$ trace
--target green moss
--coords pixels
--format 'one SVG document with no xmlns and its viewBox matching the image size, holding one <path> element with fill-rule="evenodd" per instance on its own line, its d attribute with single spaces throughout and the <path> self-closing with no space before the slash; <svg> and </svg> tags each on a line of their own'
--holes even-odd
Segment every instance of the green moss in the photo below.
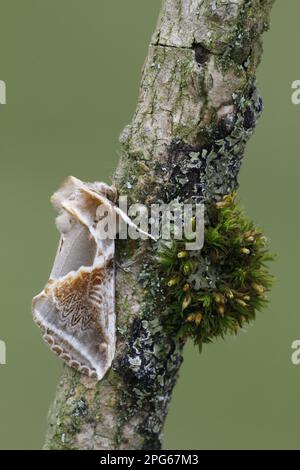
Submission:
<svg viewBox="0 0 300 470">
<path fill-rule="evenodd" d="M 164 290 L 166 308 L 162 314 L 162 322 L 168 330 L 185 339 L 191 337 L 199 347 L 217 337 L 223 337 L 227 333 L 237 333 L 238 329 L 255 319 L 256 312 L 264 308 L 267 302 L 266 295 L 272 283 L 272 277 L 269 273 L 266 264 L 272 257 L 269 252 L 266 243 L 266 239 L 261 230 L 257 228 L 251 220 L 247 219 L 241 210 L 234 202 L 234 195 L 229 195 L 206 209 L 206 218 L 205 241 L 201 252 L 185 251 L 185 240 L 175 241 L 168 245 L 164 244 L 159 247 L 157 253 L 157 275 Z"/>
</svg>

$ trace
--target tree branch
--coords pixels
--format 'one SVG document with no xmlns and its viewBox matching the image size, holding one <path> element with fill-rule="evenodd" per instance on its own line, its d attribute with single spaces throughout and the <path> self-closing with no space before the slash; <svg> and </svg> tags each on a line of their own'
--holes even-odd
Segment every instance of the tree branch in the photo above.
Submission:
<svg viewBox="0 0 300 470">
<path fill-rule="evenodd" d="M 130 125 L 125 128 L 120 138 L 122 155 L 114 180 L 120 194 L 127 194 L 130 202 L 149 204 L 159 201 L 168 203 L 177 197 L 182 201 L 217 201 L 237 188 L 237 178 L 246 143 L 254 128 L 262 106 L 255 84 L 255 74 L 262 53 L 261 34 L 267 29 L 272 0 L 164 0 L 158 23 L 150 45 L 143 72 L 137 109 Z M 148 243 L 117 241 L 116 300 L 118 323 L 118 337 L 117 352 L 112 368 L 99 384 L 65 366 L 49 416 L 49 426 L 45 445 L 46 449 L 158 449 L 161 445 L 161 434 L 169 403 L 181 363 L 183 342 L 168 333 L 160 321 L 162 302 L 156 286 L 157 278 L 151 276 L 154 261 Z M 210 154 L 210 160 L 196 172 L 190 164 L 190 152 L 200 153 L 204 150 Z M 148 275 L 147 289 L 141 280 Z"/>
</svg>

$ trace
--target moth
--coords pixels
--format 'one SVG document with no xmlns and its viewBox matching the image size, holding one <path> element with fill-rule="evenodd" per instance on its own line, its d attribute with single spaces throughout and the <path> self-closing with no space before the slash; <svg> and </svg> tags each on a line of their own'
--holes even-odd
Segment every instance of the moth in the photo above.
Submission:
<svg viewBox="0 0 300 470">
<path fill-rule="evenodd" d="M 117 193 L 115 188 L 102 182 L 86 183 L 72 176 L 67 178 L 60 189 L 52 195 L 51 202 L 58 213 L 56 225 L 60 233 L 60 239 L 52 270 L 48 281 L 41 293 L 34 297 L 32 304 L 34 320 L 42 331 L 44 339 L 53 351 L 70 366 L 100 381 L 110 367 L 115 354 L 116 340 L 115 284 L 115 268 L 114 264 L 115 240 L 111 237 L 103 237 L 99 230 L 99 225 L 105 214 L 108 224 L 113 224 L 116 216 L 121 217 L 125 223 L 133 227 L 145 236 L 152 236 L 138 228 L 124 212 L 116 205 Z"/>
</svg>

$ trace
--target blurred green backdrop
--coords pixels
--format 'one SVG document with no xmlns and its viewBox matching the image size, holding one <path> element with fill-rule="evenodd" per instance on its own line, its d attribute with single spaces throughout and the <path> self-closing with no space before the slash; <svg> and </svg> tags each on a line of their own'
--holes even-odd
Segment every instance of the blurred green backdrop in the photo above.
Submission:
<svg viewBox="0 0 300 470">
<path fill-rule="evenodd" d="M 31 319 L 30 305 L 32 296 L 41 290 L 49 273 L 58 238 L 49 197 L 66 175 L 73 174 L 83 179 L 109 181 L 118 160 L 118 134 L 130 120 L 136 104 L 141 68 L 159 10 L 160 0 L 1 0 L 0 35 L 0 79 L 7 83 L 7 104 L 0 107 L 1 272 L 1 295 L 0 338 L 7 343 L 7 365 L 0 365 L 0 449 L 36 449 L 42 447 L 48 407 L 54 395 L 62 364 L 46 347 Z M 240 179 L 240 198 L 248 212 L 270 237 L 272 249 L 280 255 L 272 268 L 278 280 L 271 296 L 271 305 L 244 334 L 205 347 L 202 356 L 190 345 L 186 348 L 185 359 L 165 427 L 165 449 L 258 448 L 300 448 L 299 436 L 300 414 L 299 404 L 300 366 L 293 366 L 290 360 L 292 340 L 300 338 L 298 231 L 300 227 L 298 203 L 300 108 L 291 104 L 291 82 L 300 78 L 299 54 L 298 50 L 300 2 L 296 0 L 277 1 L 273 10 L 271 29 L 264 37 L 264 54 L 258 78 L 265 105 L 264 114 L 248 147 Z"/>
</svg>

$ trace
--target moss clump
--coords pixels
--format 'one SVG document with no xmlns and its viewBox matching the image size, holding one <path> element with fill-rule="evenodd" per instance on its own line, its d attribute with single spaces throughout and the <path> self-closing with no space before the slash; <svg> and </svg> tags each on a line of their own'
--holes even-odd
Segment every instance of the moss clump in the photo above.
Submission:
<svg viewBox="0 0 300 470">
<path fill-rule="evenodd" d="M 268 251 L 265 238 L 261 230 L 255 227 L 253 222 L 247 219 L 235 202 L 235 193 L 224 197 L 221 201 L 206 208 L 205 227 L 205 239 L 202 251 L 185 251 L 185 240 L 175 241 L 159 246 L 157 254 L 157 266 L 158 274 L 164 286 L 165 304 L 167 306 L 162 315 L 162 320 L 166 328 L 170 329 L 180 337 L 185 339 L 191 337 L 199 347 L 219 336 L 223 337 L 229 332 L 237 334 L 238 329 L 255 318 L 255 314 L 265 306 L 267 301 L 266 294 L 272 283 L 272 277 L 267 270 L 266 263 L 273 258 Z"/>
</svg>

